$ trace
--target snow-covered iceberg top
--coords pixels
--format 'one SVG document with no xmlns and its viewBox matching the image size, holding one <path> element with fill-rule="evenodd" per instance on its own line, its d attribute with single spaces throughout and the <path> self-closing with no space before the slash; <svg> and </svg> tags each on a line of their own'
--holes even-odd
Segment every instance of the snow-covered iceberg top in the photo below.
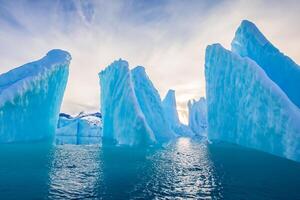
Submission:
<svg viewBox="0 0 300 200">
<path fill-rule="evenodd" d="M 71 57 L 69 53 L 61 50 L 51 50 L 46 56 L 39 60 L 21 66 L 1 75 L 0 76 L 0 143 L 17 142 L 25 142 L 49 139 L 53 139 L 58 119 L 59 111 L 67 82 Z"/>
<path fill-rule="evenodd" d="M 30 89 L 34 89 L 32 83 L 44 79 L 56 69 L 62 67 L 68 67 L 71 60 L 71 55 L 67 52 L 59 49 L 55 49 L 48 52 L 46 56 L 41 59 L 37 61 L 31 62 L 11 70 L 5 73 L 0 75 L 0 106 L 2 106 L 8 101 L 12 102 L 16 96 L 21 96 Z"/>
<path fill-rule="evenodd" d="M 271 80 L 264 70 L 252 60 L 246 57 L 244 58 L 225 49 L 220 44 L 215 44 L 207 47 L 206 51 L 205 66 L 208 116 L 208 138 L 226 141 L 257 149 L 294 160 L 300 161 L 300 114 L 299 110 L 290 100 L 277 84 Z"/>
<path fill-rule="evenodd" d="M 102 126 L 101 113 L 93 113 L 89 114 L 85 113 L 81 113 L 77 116 L 73 117 L 67 114 L 61 113 L 59 119 L 58 123 L 58 127 L 56 131 L 56 139 L 55 137 L 56 144 L 74 144 L 79 145 L 92 144 L 96 144 L 100 145 L 102 142 L 102 136 L 101 132 Z"/>
<path fill-rule="evenodd" d="M 264 70 L 271 80 L 275 82 L 286 94 L 292 102 L 300 108 L 300 91 L 299 87 L 300 83 L 300 66 L 296 64 L 293 60 L 286 56 L 282 53 L 275 47 L 266 38 L 259 30 L 254 23 L 244 20 L 236 31 L 235 36 L 231 44 L 233 52 L 243 57 L 249 57 L 254 61 Z"/>
<path fill-rule="evenodd" d="M 79 120 L 83 120 L 87 122 L 90 126 L 96 126 L 101 128 L 102 126 L 102 117 L 101 113 L 98 112 L 94 113 L 90 113 L 80 112 L 78 115 L 74 116 L 64 113 L 60 113 L 59 115 L 59 119 L 57 127 L 59 128 L 63 127 L 67 125 L 71 122 L 77 121 Z"/>
</svg>

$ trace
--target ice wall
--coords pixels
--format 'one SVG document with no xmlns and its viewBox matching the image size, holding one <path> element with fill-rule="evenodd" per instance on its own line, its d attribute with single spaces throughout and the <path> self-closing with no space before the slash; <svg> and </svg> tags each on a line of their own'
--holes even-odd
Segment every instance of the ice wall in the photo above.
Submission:
<svg viewBox="0 0 300 200">
<path fill-rule="evenodd" d="M 175 91 L 173 90 L 168 90 L 168 91 L 165 97 L 162 102 L 163 107 L 164 109 L 165 115 L 167 119 L 170 123 L 171 124 L 176 126 L 176 125 L 180 123 L 180 121 L 178 115 L 176 102 Z"/>
<path fill-rule="evenodd" d="M 139 66 L 131 70 L 132 77 L 134 88 L 135 93 L 140 107 L 145 117 L 148 124 L 153 132 L 155 137 L 157 141 L 161 142 L 165 142 L 173 138 L 174 138 L 174 133 L 171 128 L 169 122 L 165 117 L 164 112 L 159 94 L 147 75 L 144 67 Z"/>
<path fill-rule="evenodd" d="M 300 161 L 300 116 L 299 109 L 291 102 L 286 94 L 271 80 L 267 74 L 257 63 L 246 57 L 244 58 L 223 48 L 220 44 L 216 44 L 207 47 L 205 61 L 205 70 L 208 114 L 208 137 L 212 140 L 222 140 L 253 148 L 298 161 Z"/>
<path fill-rule="evenodd" d="M 61 50 L 52 50 L 44 57 L 37 61 L 26 64 L 0 75 L 0 143 L 21 142 L 27 142 L 40 140 L 53 139 L 58 119 L 59 112 L 62 100 L 68 77 L 69 69 L 68 70 L 71 58 L 70 54 Z"/>
<path fill-rule="evenodd" d="M 102 134 L 101 136 L 102 123 L 101 118 L 98 113 L 91 114 L 87 114 L 81 113 L 81 114 L 75 117 L 69 116 L 63 115 L 65 114 L 60 115 L 58 126 L 55 139 L 56 140 L 56 144 L 76 144 L 81 145 L 98 144 L 102 144 Z"/>
<path fill-rule="evenodd" d="M 243 57 L 248 57 L 255 61 L 266 73 L 286 94 L 293 103 L 300 107 L 300 66 L 298 65 L 291 59 L 282 53 L 267 40 L 266 38 L 252 22 L 244 20 L 236 32 L 235 37 L 232 42 L 232 51 L 237 54 Z"/>
<path fill-rule="evenodd" d="M 172 129 L 176 134 L 178 136 L 193 136 L 194 134 L 189 127 L 181 123 L 178 116 L 176 101 L 175 92 L 174 90 L 169 90 L 166 95 L 162 102 L 163 110 L 164 110 L 164 114 Z"/>
<path fill-rule="evenodd" d="M 154 134 L 146 119 L 145 115 L 143 113 L 136 95 L 131 73 L 127 62 L 121 59 L 114 62 L 104 70 L 99 73 L 101 92 L 101 109 L 103 124 L 103 142 L 108 143 L 131 145 L 145 145 L 152 144 L 156 142 Z"/>
<path fill-rule="evenodd" d="M 202 135 L 202 136 L 206 135 L 206 130 L 208 125 L 207 122 L 207 106 L 206 99 L 203 97 L 201 97 L 198 101 L 194 100 L 190 100 L 188 103 L 189 119 L 189 126 L 192 131 L 197 135 Z"/>
</svg>

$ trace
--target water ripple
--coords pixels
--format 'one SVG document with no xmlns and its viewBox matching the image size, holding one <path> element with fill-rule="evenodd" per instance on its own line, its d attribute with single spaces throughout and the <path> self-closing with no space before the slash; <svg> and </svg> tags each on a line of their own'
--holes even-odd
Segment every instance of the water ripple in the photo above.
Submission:
<svg viewBox="0 0 300 200">
<path fill-rule="evenodd" d="M 218 196 L 219 183 L 215 177 L 212 164 L 209 158 L 205 143 L 195 145 L 189 138 L 182 138 L 164 148 L 154 149 L 140 149 L 121 147 L 109 147 L 105 148 L 86 146 L 65 146 L 57 147 L 54 156 L 50 173 L 49 196 L 50 199 L 82 199 L 86 198 L 117 199 L 134 199 L 145 198 L 150 199 L 154 198 L 163 199 L 170 198 L 193 199 L 201 197 L 203 199 L 211 199 Z"/>
<path fill-rule="evenodd" d="M 161 148 L 148 148 L 109 147 L 87 146 L 57 146 L 54 152 L 49 174 L 48 199 L 55 199 L 243 199 L 247 198 L 252 199 L 300 199 L 298 189 L 300 185 L 300 164 L 258 152 L 230 146 L 214 145 L 208 144 L 204 141 L 196 141 L 186 138 L 180 138 L 174 142 Z M 281 187 L 284 183 L 288 187 Z M 284 172 L 284 177 L 280 174 Z"/>
</svg>

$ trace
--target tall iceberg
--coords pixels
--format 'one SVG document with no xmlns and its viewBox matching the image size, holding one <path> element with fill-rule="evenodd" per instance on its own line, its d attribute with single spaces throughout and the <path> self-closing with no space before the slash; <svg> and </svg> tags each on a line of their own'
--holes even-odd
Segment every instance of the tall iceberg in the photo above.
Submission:
<svg viewBox="0 0 300 200">
<path fill-rule="evenodd" d="M 169 90 L 166 95 L 162 102 L 163 110 L 164 110 L 164 114 L 172 129 L 176 134 L 178 136 L 193 136 L 194 134 L 189 127 L 181 123 L 178 116 L 176 101 L 175 95 L 175 91 L 173 90 Z"/>
<path fill-rule="evenodd" d="M 171 129 L 170 125 L 165 116 L 160 96 L 158 92 L 150 80 L 145 71 L 144 67 L 139 66 L 131 70 L 132 77 L 134 89 L 139 105 L 144 115 L 149 126 L 153 132 L 157 141 L 162 142 L 166 142 L 174 137 L 174 133 Z"/>
<path fill-rule="evenodd" d="M 175 137 L 173 132 L 170 127 L 168 122 L 165 118 L 159 94 L 148 77 L 143 67 L 137 67 L 130 71 L 127 61 L 121 60 L 116 61 L 99 73 L 101 92 L 101 109 L 103 117 L 103 141 L 112 143 L 130 145 L 146 145 L 166 142 Z"/>
<path fill-rule="evenodd" d="M 222 140 L 253 148 L 298 161 L 300 161 L 300 110 L 290 100 L 277 84 L 271 80 L 265 71 L 255 62 L 247 57 L 242 57 L 225 49 L 220 44 L 215 44 L 207 47 L 205 61 L 205 71 L 208 114 L 208 137 L 212 140 Z"/>
<path fill-rule="evenodd" d="M 291 101 L 295 104 L 300 108 L 300 66 L 298 65 L 291 59 L 282 53 L 275 47 L 272 45 L 252 22 L 244 20 L 239 27 L 236 32 L 235 37 L 232 42 L 232 51 L 237 54 L 243 57 L 248 57 L 255 61 L 266 73 L 272 81 L 273 81 L 284 91 Z"/>
<path fill-rule="evenodd" d="M 54 137 L 58 119 L 61 104 L 67 82 L 71 57 L 69 53 L 61 50 L 52 50 L 44 57 L 37 61 L 26 64 L 0 75 L 0 143 L 20 142 L 24 142 L 50 139 Z"/>
<path fill-rule="evenodd" d="M 189 126 L 193 132 L 197 135 L 206 135 L 206 130 L 208 125 L 207 122 L 207 108 L 206 99 L 203 97 L 201 97 L 198 101 L 194 100 L 190 100 L 188 103 L 189 119 Z"/>
<path fill-rule="evenodd" d="M 140 106 L 135 92 L 131 73 L 127 62 L 121 59 L 114 62 L 104 70 L 99 73 L 101 92 L 101 108 L 103 127 L 102 131 L 103 137 L 103 142 L 130 145 L 146 145 L 155 143 L 155 137 L 153 132 L 148 124 Z"/>
</svg>

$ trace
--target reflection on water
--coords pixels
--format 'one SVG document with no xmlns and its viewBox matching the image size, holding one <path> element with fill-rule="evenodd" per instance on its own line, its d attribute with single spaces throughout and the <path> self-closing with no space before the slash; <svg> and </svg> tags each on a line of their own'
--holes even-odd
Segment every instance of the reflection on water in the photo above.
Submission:
<svg viewBox="0 0 300 200">
<path fill-rule="evenodd" d="M 300 164 L 263 153 L 226 144 L 208 144 L 204 141 L 197 141 L 186 138 L 180 138 L 172 143 L 162 148 L 143 148 L 84 146 L 51 146 L 43 144 L 17 145 L 0 145 L 0 199 L 300 199 Z"/>
<path fill-rule="evenodd" d="M 54 199 L 75 199 L 79 197 L 82 198 L 88 198 L 97 197 L 95 191 L 95 187 L 98 181 L 101 177 L 101 169 L 99 169 L 99 154 L 100 148 L 97 146 L 67 146 L 57 146 L 56 150 L 55 150 L 51 167 L 49 178 L 50 182 L 49 189 L 49 198 Z"/>
<path fill-rule="evenodd" d="M 174 143 L 170 144 L 164 148 L 155 148 L 149 149 L 141 148 L 113 147 L 73 146 L 61 146 L 56 149 L 50 175 L 49 198 L 88 198 L 99 197 L 107 199 L 155 198 L 169 198 L 180 197 L 185 199 L 201 197 L 208 198 L 222 196 L 218 192 L 220 184 L 217 182 L 213 172 L 213 167 L 209 158 L 205 142 L 201 146 L 187 138 L 181 138 Z"/>
<path fill-rule="evenodd" d="M 149 157 L 149 163 L 152 168 L 149 174 L 150 178 L 140 184 L 141 189 L 139 192 L 142 197 L 165 197 L 172 198 L 177 197 L 185 199 L 192 198 L 210 198 L 219 196 L 217 185 L 219 184 L 215 181 L 213 167 L 209 159 L 208 153 L 206 149 L 206 144 L 197 145 L 187 138 L 181 138 L 174 144 L 172 144 L 165 149 L 158 151 L 153 155 Z M 147 183 L 145 188 L 145 182 Z"/>
<path fill-rule="evenodd" d="M 175 171 L 174 176 L 177 180 L 173 183 L 176 191 L 177 191 L 178 195 L 185 194 L 185 197 L 193 197 L 191 198 L 200 197 L 213 197 L 222 196 L 219 192 L 221 187 L 221 183 L 215 178 L 213 164 L 210 159 L 205 143 L 202 143 L 202 145 L 197 145 L 193 144 L 190 138 L 180 138 L 177 142 L 175 151 L 173 154 L 173 162 L 175 166 L 174 169 Z"/>
</svg>

